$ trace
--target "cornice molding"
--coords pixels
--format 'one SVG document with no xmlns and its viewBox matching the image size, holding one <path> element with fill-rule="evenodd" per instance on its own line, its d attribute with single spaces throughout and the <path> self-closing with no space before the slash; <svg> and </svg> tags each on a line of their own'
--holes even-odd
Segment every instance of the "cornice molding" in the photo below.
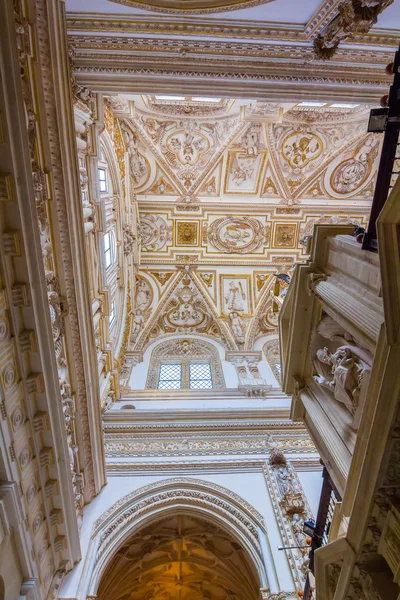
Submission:
<svg viewBox="0 0 400 600">
<path fill-rule="evenodd" d="M 263 472 L 265 465 L 265 457 L 263 458 L 237 458 L 230 460 L 221 459 L 209 460 L 196 460 L 156 461 L 124 462 L 120 461 L 107 464 L 107 475 L 110 477 L 130 476 L 137 471 L 142 475 L 166 473 L 172 474 L 185 472 L 188 473 L 210 472 L 208 473 L 228 473 L 233 472 L 237 473 L 246 472 Z M 315 456 L 315 463 L 319 462 L 319 457 Z M 296 460 L 293 456 L 294 466 L 296 465 Z M 308 454 L 315 454 L 315 452 L 308 452 Z M 306 460 L 313 461 L 312 457 Z"/>
<path fill-rule="evenodd" d="M 211 36 L 219 38 L 224 37 L 238 39 L 286 40 L 300 42 L 309 42 L 324 27 L 332 16 L 332 11 L 328 10 L 322 18 L 318 18 L 314 15 L 305 26 L 300 24 L 245 20 L 211 19 L 197 17 L 195 21 L 189 17 L 181 17 L 164 15 L 161 20 L 157 15 L 132 16 L 113 14 L 98 14 L 73 12 L 67 13 L 67 30 L 73 32 L 95 32 L 147 34 L 166 34 L 170 36 Z M 400 37 L 400 32 L 395 29 L 387 29 L 375 28 L 367 34 L 359 34 L 346 42 L 347 46 L 363 44 L 387 48 L 396 46 Z M 339 52 L 346 50 L 340 48 Z"/>
</svg>

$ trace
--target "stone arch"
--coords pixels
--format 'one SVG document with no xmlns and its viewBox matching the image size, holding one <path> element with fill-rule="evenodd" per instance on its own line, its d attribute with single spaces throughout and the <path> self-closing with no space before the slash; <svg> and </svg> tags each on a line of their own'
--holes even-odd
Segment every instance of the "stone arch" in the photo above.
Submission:
<svg viewBox="0 0 400 600">
<path fill-rule="evenodd" d="M 216 484 L 192 478 L 171 478 L 142 487 L 122 498 L 101 515 L 94 524 L 85 566 L 83 572 L 80 588 L 84 594 L 91 596 L 97 594 L 100 581 L 113 556 L 131 536 L 148 525 L 168 515 L 189 514 L 205 519 L 227 532 L 241 547 L 250 561 L 260 587 L 265 588 L 269 587 L 269 575 L 263 556 L 263 548 L 270 552 L 265 524 L 262 515 L 240 496 Z"/>
<path fill-rule="evenodd" d="M 158 375 L 162 360 L 177 361 L 184 363 L 196 361 L 209 361 L 211 368 L 214 389 L 223 389 L 225 386 L 224 375 L 218 350 L 213 344 L 198 337 L 197 339 L 181 337 L 183 338 L 172 339 L 164 341 L 157 345 L 152 351 L 150 358 L 146 384 L 146 389 L 157 389 Z"/>
</svg>

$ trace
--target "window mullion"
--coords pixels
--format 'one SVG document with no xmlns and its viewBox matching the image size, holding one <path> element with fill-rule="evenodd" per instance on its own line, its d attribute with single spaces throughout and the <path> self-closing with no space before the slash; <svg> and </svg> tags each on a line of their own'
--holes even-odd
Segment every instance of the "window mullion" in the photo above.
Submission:
<svg viewBox="0 0 400 600">
<path fill-rule="evenodd" d="M 182 389 L 189 389 L 190 385 L 189 367 L 189 363 L 186 361 L 182 361 Z"/>
</svg>

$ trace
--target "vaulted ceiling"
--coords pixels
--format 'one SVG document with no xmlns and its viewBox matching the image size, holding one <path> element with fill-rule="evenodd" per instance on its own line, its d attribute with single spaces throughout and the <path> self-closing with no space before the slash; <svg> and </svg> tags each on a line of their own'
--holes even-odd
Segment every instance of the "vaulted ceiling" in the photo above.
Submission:
<svg viewBox="0 0 400 600">
<path fill-rule="evenodd" d="M 105 119 L 107 135 L 111 136 L 120 156 L 126 147 L 129 158 L 126 164 L 119 163 L 124 172 L 128 170 L 140 224 L 141 254 L 128 351 L 142 352 L 154 339 L 174 333 L 194 333 L 212 337 L 230 350 L 252 349 L 256 340 L 275 330 L 277 323 L 271 294 L 277 283 L 276 273 L 290 273 L 295 261 L 307 258 L 307 242 L 315 223 L 350 223 L 365 225 L 370 208 L 379 158 L 381 137 L 366 133 L 370 106 L 358 103 L 311 102 L 281 103 L 207 97 L 171 97 L 163 95 L 123 96 L 110 95 L 105 100 Z"/>
<path fill-rule="evenodd" d="M 259 585 L 243 548 L 222 529 L 214 524 L 192 516 L 183 514 L 169 516 L 140 530 L 121 547 L 110 562 L 103 576 L 98 592 L 98 600 L 257 600 L 259 596 Z"/>
</svg>

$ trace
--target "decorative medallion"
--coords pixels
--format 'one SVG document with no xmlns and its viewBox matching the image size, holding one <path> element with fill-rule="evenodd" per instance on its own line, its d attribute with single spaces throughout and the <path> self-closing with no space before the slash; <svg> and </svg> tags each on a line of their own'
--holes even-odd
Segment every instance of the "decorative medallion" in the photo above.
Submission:
<svg viewBox="0 0 400 600">
<path fill-rule="evenodd" d="M 37 494 L 37 491 L 36 486 L 33 482 L 32 485 L 31 483 L 27 489 L 26 494 L 26 496 L 28 505 L 31 505 Z"/>
<path fill-rule="evenodd" d="M 25 416 L 23 411 L 19 406 L 12 414 L 11 419 L 12 427 L 14 431 L 16 431 L 24 424 L 25 420 Z"/>
<path fill-rule="evenodd" d="M 297 225 L 295 224 L 276 224 L 275 229 L 274 242 L 274 246 L 295 248 Z"/>
<path fill-rule="evenodd" d="M 258 219 L 247 217 L 222 217 L 212 222 L 207 231 L 207 236 L 209 243 L 219 250 L 225 253 L 248 253 L 253 252 L 259 248 L 266 240 L 267 234 L 267 228 Z"/>
<path fill-rule="evenodd" d="M 3 341 L 9 338 L 9 325 L 8 320 L 4 317 L 3 316 L 0 320 L 0 341 Z"/>
<path fill-rule="evenodd" d="M 172 240 L 172 226 L 167 223 L 162 216 L 150 214 L 142 214 L 140 220 L 141 249 L 145 252 L 152 251 L 159 251 L 164 249 Z"/>
<path fill-rule="evenodd" d="M 31 451 L 29 447 L 27 446 L 25 447 L 24 447 L 19 456 L 19 463 L 21 470 L 24 470 L 30 462 L 32 457 Z"/>
<path fill-rule="evenodd" d="M 291 168 L 295 169 L 297 168 L 302 169 L 312 161 L 316 159 L 321 155 L 323 148 L 323 143 L 320 137 L 313 133 L 294 132 L 296 133 L 291 133 L 283 140 L 281 152 L 283 157 L 287 162 Z"/>
<path fill-rule="evenodd" d="M 377 137 L 373 136 L 368 136 L 362 143 L 357 145 L 352 155 L 338 164 L 331 173 L 330 178 L 330 184 L 333 191 L 342 195 L 352 193 L 365 183 L 371 173 L 374 161 L 377 156 L 379 147 L 379 141 Z"/>
<path fill-rule="evenodd" d="M 275 0 L 145 0 L 141 1 L 129 0 L 111 0 L 114 2 L 128 6 L 150 11 L 172 14 L 201 14 L 225 12 L 262 5 Z"/>
<path fill-rule="evenodd" d="M 17 380 L 17 373 L 16 366 L 13 360 L 4 366 L 1 376 L 4 387 L 7 390 L 11 389 L 15 384 Z"/>
<path fill-rule="evenodd" d="M 192 245 L 197 245 L 198 241 L 198 221 L 191 221 L 185 222 L 181 221 L 177 222 L 176 245 L 185 245 L 183 246 Z"/>
</svg>

